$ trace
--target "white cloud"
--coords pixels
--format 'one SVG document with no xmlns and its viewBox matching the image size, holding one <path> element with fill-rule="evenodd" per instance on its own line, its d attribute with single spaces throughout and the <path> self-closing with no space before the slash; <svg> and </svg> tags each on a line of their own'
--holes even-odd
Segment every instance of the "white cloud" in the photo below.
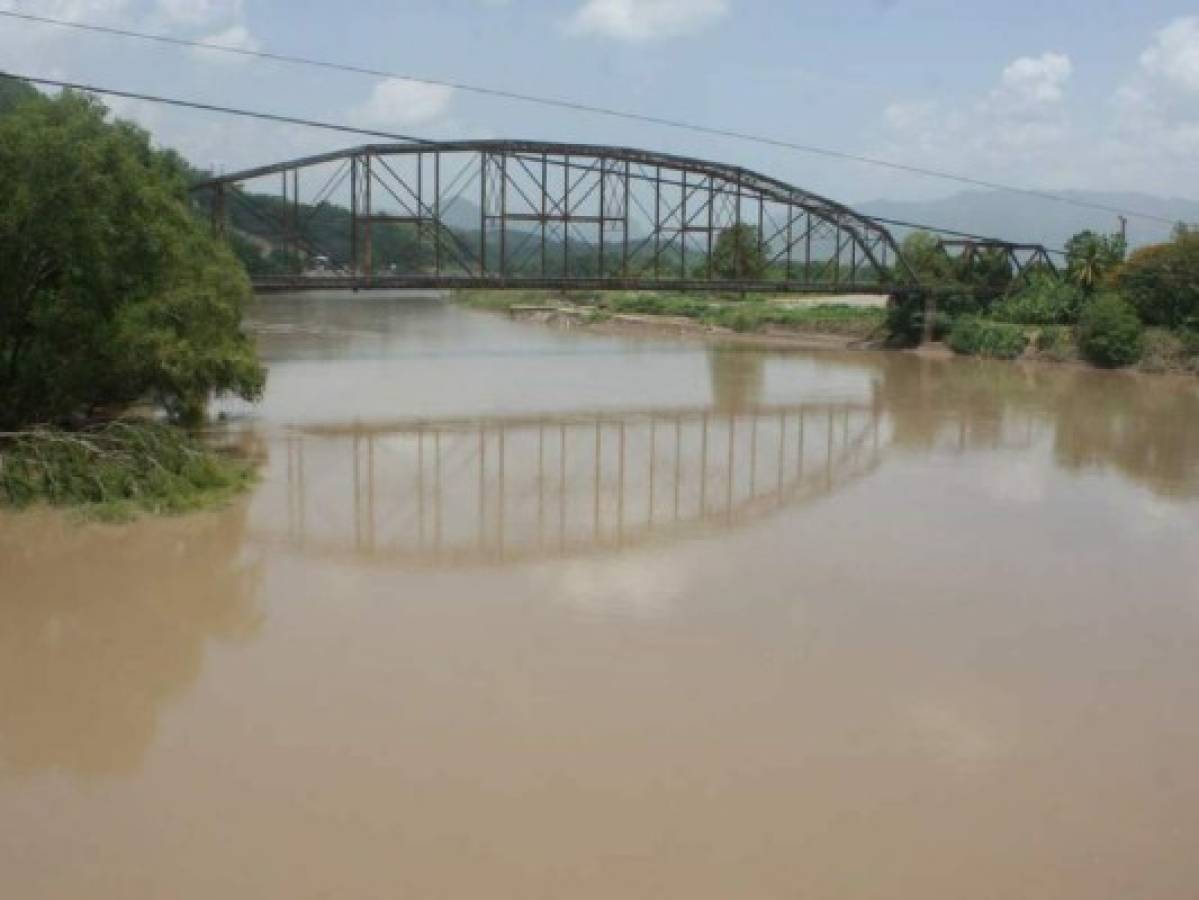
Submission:
<svg viewBox="0 0 1199 900">
<path fill-rule="evenodd" d="M 1126 76 L 1112 91 L 1108 107 L 1096 109 L 1093 115 L 1072 108 L 1070 89 L 1075 67 L 1069 56 L 1051 52 L 1017 58 L 1002 70 L 994 87 L 974 98 L 943 103 L 924 97 L 891 103 L 882 110 L 883 142 L 872 153 L 904 163 L 1048 189 L 1084 188 L 1194 195 L 1192 172 L 1199 152 L 1199 17 L 1180 18 L 1159 30 L 1148 48 L 1132 57 Z"/>
<path fill-rule="evenodd" d="M 729 10 L 728 0 L 587 0 L 571 18 L 567 28 L 571 33 L 595 35 L 636 42 L 673 37 L 697 31 L 723 17 Z"/>
<path fill-rule="evenodd" d="M 381 128 L 403 126 L 426 123 L 441 116 L 448 108 L 454 93 L 453 88 L 397 79 L 388 79 L 377 84 L 368 100 L 351 111 L 351 118 L 360 125 Z"/>
<path fill-rule="evenodd" d="M 1024 57 L 1016 59 L 1005 68 L 1001 76 L 1000 86 L 993 92 L 992 99 L 995 103 L 1014 109 L 1031 109 L 1060 103 L 1064 97 L 1065 87 L 1074 70 L 1071 60 L 1063 54 L 1048 52 L 1038 57 Z"/>
<path fill-rule="evenodd" d="M 201 43 L 211 47 L 220 47 L 251 51 L 261 50 L 261 44 L 247 29 L 244 25 L 238 24 L 201 39 Z M 237 55 L 208 51 L 198 48 L 193 51 L 196 56 L 206 60 L 226 62 L 242 62 L 246 59 Z"/>
<path fill-rule="evenodd" d="M 1130 178 L 1141 181 L 1157 180 L 1172 193 L 1180 185 L 1189 183 L 1195 155 L 1199 154 L 1199 16 L 1175 20 L 1156 33 L 1154 43 L 1140 55 L 1140 68 L 1119 87 L 1112 99 L 1111 133 L 1105 137 L 1102 149 L 1107 163 Z"/>
<path fill-rule="evenodd" d="M 684 569 L 647 557 L 634 556 L 615 559 L 573 561 L 550 569 L 536 578 L 548 588 L 552 596 L 581 613 L 596 617 L 650 621 L 665 619 L 674 612 L 678 599 L 687 593 L 688 579 Z"/>
<path fill-rule="evenodd" d="M 887 157 L 928 167 L 966 173 L 1014 176 L 1033 163 L 1046 165 L 1039 171 L 1049 171 L 1048 164 L 1070 137 L 1071 126 L 1063 105 L 1073 66 L 1069 58 L 1059 53 L 1045 53 L 1038 57 L 1019 57 L 1003 69 L 996 86 L 976 101 L 946 105 L 927 99 L 891 103 L 882 112 L 890 143 L 883 152 Z"/>
<path fill-rule="evenodd" d="M 1184 17 L 1174 21 L 1157 33 L 1155 43 L 1142 54 L 1141 63 L 1146 72 L 1164 79 L 1174 85 L 1192 91 L 1199 91 L 1199 17 Z"/>
<path fill-rule="evenodd" d="M 884 120 L 889 127 L 899 132 L 913 132 L 934 126 L 937 110 L 936 104 L 930 101 L 916 101 L 912 102 L 895 102 L 888 105 L 884 111 Z"/>
<path fill-rule="evenodd" d="M 158 0 L 157 5 L 159 13 L 169 25 L 191 28 L 216 26 L 233 22 L 240 22 L 244 14 L 242 0 Z"/>
<path fill-rule="evenodd" d="M 131 0 L 44 0 L 32 3 L 19 0 L 0 0 L 0 10 L 11 11 L 19 11 L 44 17 L 76 21 L 95 21 L 99 19 L 106 19 L 127 9 Z"/>
</svg>

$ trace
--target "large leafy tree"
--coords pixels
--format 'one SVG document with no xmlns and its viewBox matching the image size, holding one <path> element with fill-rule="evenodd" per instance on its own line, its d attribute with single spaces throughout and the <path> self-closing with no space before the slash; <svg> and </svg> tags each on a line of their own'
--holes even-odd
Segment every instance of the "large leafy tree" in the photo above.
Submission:
<svg viewBox="0 0 1199 900">
<path fill-rule="evenodd" d="M 761 246 L 758 229 L 746 224 L 738 224 L 723 230 L 719 235 L 712 254 L 712 267 L 715 274 L 721 279 L 733 281 L 752 281 L 764 277 L 767 267 L 767 262 Z"/>
<path fill-rule="evenodd" d="M 25 102 L 36 100 L 39 96 L 38 92 L 26 82 L 6 76 L 0 71 L 0 115 L 6 114 Z"/>
<path fill-rule="evenodd" d="M 90 97 L 67 92 L 58 98 L 22 102 L 0 120 L 0 179 L 6 194 L 0 209 L 0 425 L 5 427 L 68 418 L 151 398 L 181 418 L 198 416 L 213 393 L 233 393 L 252 400 L 260 394 L 265 378 L 251 342 L 241 331 L 241 311 L 252 295 L 245 274 L 227 246 L 214 238 L 188 207 L 184 168 L 177 156 L 152 150 L 147 134 L 126 122 L 109 123 L 104 106 Z"/>
<path fill-rule="evenodd" d="M 936 237 L 931 233 L 924 231 L 914 231 L 904 238 L 901 248 L 905 261 L 919 279 L 930 281 L 941 281 L 948 275 L 951 265 L 949 258 L 943 251 Z"/>
<path fill-rule="evenodd" d="M 1118 287 L 1134 306 L 1143 321 L 1147 324 L 1175 328 L 1186 327 L 1199 329 L 1199 233 L 1178 229 L 1172 242 L 1140 248 L 1131 255 L 1116 277 Z"/>
</svg>

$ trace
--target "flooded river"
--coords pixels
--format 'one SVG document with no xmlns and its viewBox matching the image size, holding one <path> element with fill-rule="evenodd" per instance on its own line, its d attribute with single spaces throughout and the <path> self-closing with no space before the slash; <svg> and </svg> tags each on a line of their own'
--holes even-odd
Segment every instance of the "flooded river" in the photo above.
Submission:
<svg viewBox="0 0 1199 900">
<path fill-rule="evenodd" d="M 393 898 L 843 898 L 847 900 L 1179 900 L 1199 893 L 1199 382 L 889 354 L 768 352 L 555 330 L 430 301 L 343 298 L 262 300 L 253 319 L 271 379 L 261 406 L 226 405 L 228 436 L 264 457 L 263 481 L 251 496 L 222 512 L 115 527 L 75 525 L 46 513 L 0 519 L 0 895 L 15 900 Z"/>
</svg>

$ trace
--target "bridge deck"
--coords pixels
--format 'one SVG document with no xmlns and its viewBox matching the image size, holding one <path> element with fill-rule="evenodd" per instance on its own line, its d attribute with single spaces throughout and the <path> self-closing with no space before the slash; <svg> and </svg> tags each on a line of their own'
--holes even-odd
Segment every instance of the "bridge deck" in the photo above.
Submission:
<svg viewBox="0 0 1199 900">
<path fill-rule="evenodd" d="M 788 281 L 722 281 L 595 277 L 588 278 L 469 276 L 425 274 L 397 275 L 305 275 L 258 277 L 251 280 L 258 293 L 286 293 L 335 290 L 451 290 L 455 289 L 617 291 L 795 293 L 817 294 L 869 294 L 890 295 L 896 287 L 875 282 L 848 282 L 835 284 Z"/>
</svg>

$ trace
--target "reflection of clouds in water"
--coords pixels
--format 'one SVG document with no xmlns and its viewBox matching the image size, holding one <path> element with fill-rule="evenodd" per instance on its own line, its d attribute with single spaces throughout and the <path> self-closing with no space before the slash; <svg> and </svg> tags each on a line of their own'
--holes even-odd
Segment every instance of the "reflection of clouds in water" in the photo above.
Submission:
<svg viewBox="0 0 1199 900">
<path fill-rule="evenodd" d="M 1001 503 L 1026 505 L 1045 503 L 1051 476 L 1051 463 L 1038 457 L 1006 460 L 987 475 L 983 484 L 983 491 L 991 498 Z"/>
<path fill-rule="evenodd" d="M 1196 533 L 1199 523 L 1195 514 L 1194 507 L 1184 504 L 1173 498 L 1164 497 L 1144 492 L 1137 505 L 1138 515 L 1132 518 L 1130 525 L 1137 535 L 1149 537 L 1160 534 Z"/>
<path fill-rule="evenodd" d="M 903 713 L 909 727 L 913 728 L 919 745 L 945 764 L 954 768 L 973 769 L 998 761 L 1005 752 L 993 732 L 978 716 L 965 713 L 942 702 L 923 700 L 910 705 Z"/>
<path fill-rule="evenodd" d="M 540 578 L 539 590 L 544 589 L 580 613 L 601 617 L 624 618 L 648 621 L 668 618 L 674 611 L 675 603 L 688 587 L 688 579 L 679 566 L 663 559 L 644 557 L 607 558 L 577 561 L 554 567 Z"/>
</svg>

